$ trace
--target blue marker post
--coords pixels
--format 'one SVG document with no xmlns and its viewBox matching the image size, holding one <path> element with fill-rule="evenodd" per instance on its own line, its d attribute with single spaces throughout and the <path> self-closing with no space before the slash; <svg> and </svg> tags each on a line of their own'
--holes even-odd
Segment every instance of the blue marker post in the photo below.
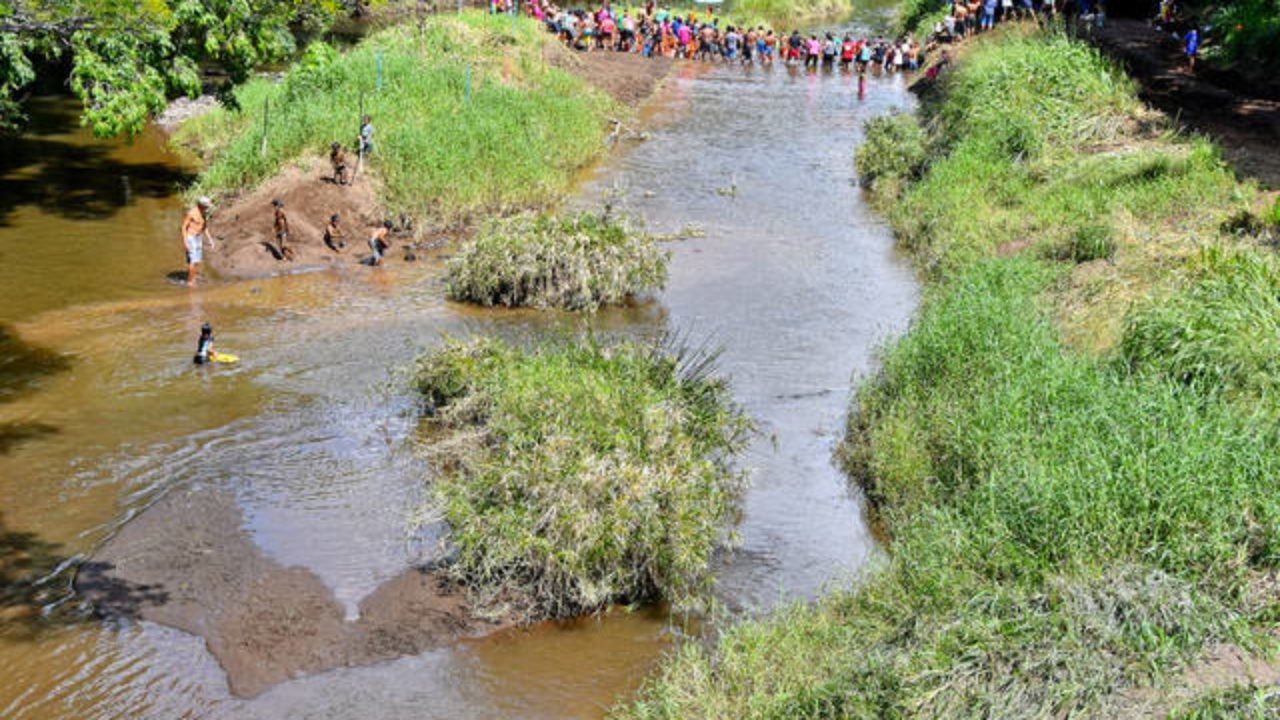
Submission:
<svg viewBox="0 0 1280 720">
<path fill-rule="evenodd" d="M 471 104 L 471 64 L 469 61 L 466 68 L 465 93 L 465 104 L 468 109 Z"/>
<path fill-rule="evenodd" d="M 515 34 L 517 30 L 518 8 L 519 0 L 511 0 L 512 8 L 512 33 Z"/>
<path fill-rule="evenodd" d="M 380 49 L 377 54 L 377 89 L 380 94 L 382 87 L 382 52 Z"/>
</svg>

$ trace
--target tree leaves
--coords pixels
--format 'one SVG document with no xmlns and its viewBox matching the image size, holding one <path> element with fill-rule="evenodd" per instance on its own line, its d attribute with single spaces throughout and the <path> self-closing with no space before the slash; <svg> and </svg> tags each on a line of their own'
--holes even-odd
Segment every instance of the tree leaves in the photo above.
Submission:
<svg viewBox="0 0 1280 720">
<path fill-rule="evenodd" d="M 37 74 L 62 70 L 50 61 L 70 50 L 72 61 L 67 84 L 85 103 L 83 122 L 99 136 L 138 133 L 172 96 L 198 94 L 200 87 L 197 63 L 213 62 L 225 70 L 232 84 L 244 82 L 260 66 L 288 59 L 297 50 L 291 28 L 330 23 L 341 7 L 335 0 L 0 0 L 0 107 L 0 130 L 14 130 L 23 118 L 16 96 L 37 79 Z"/>
</svg>

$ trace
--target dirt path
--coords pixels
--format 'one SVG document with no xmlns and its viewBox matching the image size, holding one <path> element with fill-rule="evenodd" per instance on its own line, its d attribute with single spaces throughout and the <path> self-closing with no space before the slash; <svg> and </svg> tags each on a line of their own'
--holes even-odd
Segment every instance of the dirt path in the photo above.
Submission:
<svg viewBox="0 0 1280 720">
<path fill-rule="evenodd" d="M 211 488 L 174 491 L 125 526 L 80 568 L 75 587 L 102 615 L 159 622 L 202 637 L 226 673 L 230 690 L 237 696 L 252 697 L 287 679 L 333 668 L 363 665 L 412 654 L 499 629 L 502 625 L 473 618 L 462 595 L 452 590 L 438 573 L 412 567 L 382 585 L 360 602 L 358 619 L 347 621 L 338 601 L 315 573 L 302 567 L 285 567 L 264 555 L 242 524 L 242 513 L 228 492 Z"/>
<path fill-rule="evenodd" d="M 1255 178 L 1267 187 L 1280 188 L 1280 98 L 1275 87 L 1267 88 L 1206 69 L 1189 72 L 1179 43 L 1168 34 L 1157 32 L 1147 21 L 1118 19 L 1110 22 L 1104 30 L 1093 29 L 1086 36 L 1107 53 L 1121 62 L 1141 87 L 1140 96 L 1144 101 L 1178 119 L 1189 128 L 1211 135 L 1219 141 L 1226 157 L 1243 175 Z"/>
</svg>

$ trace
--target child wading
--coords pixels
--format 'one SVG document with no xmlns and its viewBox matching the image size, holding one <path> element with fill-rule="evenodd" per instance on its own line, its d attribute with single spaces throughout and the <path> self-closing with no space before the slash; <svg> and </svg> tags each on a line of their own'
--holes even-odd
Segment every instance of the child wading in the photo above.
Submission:
<svg viewBox="0 0 1280 720">
<path fill-rule="evenodd" d="M 193 359 L 194 364 L 198 365 L 202 365 L 212 361 L 216 361 L 217 355 L 213 349 L 213 337 L 211 325 L 206 322 L 201 326 L 201 333 L 198 340 L 197 349 L 196 353 Z"/>
</svg>

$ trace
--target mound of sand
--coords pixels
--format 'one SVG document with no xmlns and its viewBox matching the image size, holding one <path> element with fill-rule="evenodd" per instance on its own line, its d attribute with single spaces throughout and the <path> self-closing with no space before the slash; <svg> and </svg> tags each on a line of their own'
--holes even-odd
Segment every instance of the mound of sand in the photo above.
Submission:
<svg viewBox="0 0 1280 720">
<path fill-rule="evenodd" d="M 367 242 L 374 228 L 384 220 L 376 200 L 376 191 L 368 174 L 362 173 L 352 184 L 343 186 L 332 182 L 328 158 L 311 158 L 288 166 L 273 178 L 255 189 L 216 205 L 210 218 L 210 232 L 217 244 L 206 252 L 209 267 L 220 276 L 232 278 L 256 277 L 355 262 L 370 255 Z M 273 233 L 273 198 L 282 200 L 290 225 L 289 243 L 294 253 L 292 261 L 279 258 Z M 324 230 L 330 215 L 341 214 L 341 226 L 347 231 L 346 246 L 335 252 L 323 243 Z"/>
</svg>

